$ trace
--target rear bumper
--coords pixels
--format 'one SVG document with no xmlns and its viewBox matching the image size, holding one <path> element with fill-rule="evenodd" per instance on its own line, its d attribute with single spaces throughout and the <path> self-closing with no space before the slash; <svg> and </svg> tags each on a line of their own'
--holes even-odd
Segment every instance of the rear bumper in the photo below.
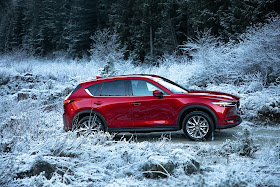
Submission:
<svg viewBox="0 0 280 187">
<path fill-rule="evenodd" d="M 231 119 L 231 121 L 234 121 L 234 123 L 230 123 L 223 125 L 218 125 L 217 124 L 216 129 L 223 129 L 230 128 L 234 127 L 238 125 L 242 122 L 242 118 L 240 117 L 239 117 L 235 119 Z"/>
</svg>

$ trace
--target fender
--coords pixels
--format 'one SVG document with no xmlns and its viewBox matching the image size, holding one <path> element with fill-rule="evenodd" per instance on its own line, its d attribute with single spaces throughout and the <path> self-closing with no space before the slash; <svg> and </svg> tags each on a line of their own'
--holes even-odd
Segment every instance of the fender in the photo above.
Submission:
<svg viewBox="0 0 280 187">
<path fill-rule="evenodd" d="M 92 114 L 90 115 L 96 114 L 102 121 L 104 125 L 104 128 L 107 133 L 108 129 L 107 123 L 105 119 L 99 112 L 92 110 L 84 110 L 79 112 L 74 116 L 74 117 L 72 121 L 72 127 L 73 125 L 73 124 L 78 117 L 79 116 L 85 114 Z"/>
<path fill-rule="evenodd" d="M 190 110 L 197 110 L 201 109 L 208 112 L 210 115 L 210 117 L 212 117 L 214 123 L 214 127 L 217 127 L 218 125 L 218 121 L 216 116 L 214 112 L 209 108 L 203 105 L 189 105 L 185 107 L 180 111 L 180 112 L 177 118 L 177 126 L 180 127 L 181 127 L 181 126 L 180 122 L 182 117 L 184 117 L 181 115 L 183 115 L 185 111 Z"/>
</svg>

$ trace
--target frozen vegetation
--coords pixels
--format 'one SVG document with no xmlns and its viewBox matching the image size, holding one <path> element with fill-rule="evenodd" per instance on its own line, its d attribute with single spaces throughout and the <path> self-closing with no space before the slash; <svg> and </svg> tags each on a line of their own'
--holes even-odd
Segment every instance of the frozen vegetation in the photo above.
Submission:
<svg viewBox="0 0 280 187">
<path fill-rule="evenodd" d="M 273 144 L 264 141 L 264 146 L 256 145 L 255 139 L 250 132 L 252 128 L 270 128 L 279 130 L 280 114 L 280 20 L 276 18 L 266 25 L 249 29 L 247 33 L 243 35 L 238 44 L 231 43 L 225 44 L 219 43 L 218 39 L 211 36 L 208 32 L 200 33 L 198 38 L 188 41 L 180 48 L 186 52 L 186 56 L 166 55 L 157 61 L 157 65 L 135 65 L 132 60 L 122 60 L 120 51 L 114 45 L 114 38 L 106 37 L 110 46 L 106 46 L 102 41 L 91 49 L 92 56 L 90 60 L 72 60 L 61 57 L 53 59 L 43 59 L 26 56 L 24 52 L 2 55 L 0 61 L 0 186 L 64 186 L 68 185 L 79 186 L 194 186 L 274 186 L 280 185 L 280 138 Z M 205 89 L 232 93 L 241 97 L 244 121 L 241 125 L 243 131 L 236 133 L 237 140 L 226 141 L 221 144 L 214 144 L 215 140 L 190 144 L 173 142 L 171 138 L 164 135 L 156 141 L 139 141 L 134 137 L 129 139 L 123 138 L 117 138 L 113 135 L 97 133 L 78 137 L 73 132 L 64 132 L 62 118 L 63 109 L 62 104 L 63 99 L 79 82 L 95 78 L 96 75 L 131 74 L 135 73 L 156 74 L 169 78 L 190 89 Z"/>
</svg>

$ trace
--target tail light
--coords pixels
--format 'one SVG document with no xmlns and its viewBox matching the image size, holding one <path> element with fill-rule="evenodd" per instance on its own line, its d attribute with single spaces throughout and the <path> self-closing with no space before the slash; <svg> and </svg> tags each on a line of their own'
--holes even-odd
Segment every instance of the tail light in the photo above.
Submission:
<svg viewBox="0 0 280 187">
<path fill-rule="evenodd" d="M 75 100 L 73 99 L 69 100 L 64 100 L 63 103 L 65 105 L 67 105 L 73 102 Z"/>
</svg>

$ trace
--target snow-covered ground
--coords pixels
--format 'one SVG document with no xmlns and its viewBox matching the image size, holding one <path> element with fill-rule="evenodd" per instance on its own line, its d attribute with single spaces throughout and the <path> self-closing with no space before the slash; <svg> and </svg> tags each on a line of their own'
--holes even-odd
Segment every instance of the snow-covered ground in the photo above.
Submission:
<svg viewBox="0 0 280 187">
<path fill-rule="evenodd" d="M 268 122 L 263 121 L 263 125 L 245 121 L 230 135 L 235 137 L 218 144 L 211 140 L 204 142 L 196 142 L 186 143 L 183 137 L 181 141 L 174 141 L 168 132 L 152 140 L 145 137 L 138 141 L 137 136 L 119 135 L 115 137 L 107 134 L 99 134 L 77 137 L 73 132 L 63 132 L 62 112 L 62 100 L 78 82 L 92 78 L 99 74 L 98 69 L 103 67 L 89 62 L 78 62 L 53 61 L 32 59 L 8 63 L 11 59 L 5 57 L 6 61 L 2 60 L 0 108 L 1 133 L 0 184 L 4 186 L 61 186 L 65 185 L 82 186 L 92 185 L 97 186 L 201 186 L 205 185 L 231 186 L 235 185 L 248 186 L 280 185 L 280 137 L 276 138 L 273 143 L 267 142 L 260 145 L 250 133 L 252 128 L 259 128 Z M 258 108 L 271 105 L 279 95 L 279 85 L 248 92 L 249 87 L 224 84 L 208 84 L 207 89 L 233 93 L 242 97 L 242 103 L 244 110 L 244 114 L 248 119 L 257 121 Z M 165 75 L 161 67 L 134 67 L 130 64 L 116 64 L 116 69 L 122 69 L 121 74 L 134 73 L 149 73 Z M 185 79 L 183 75 L 175 77 L 176 72 L 182 72 L 190 67 L 179 63 L 172 66 L 166 76 L 182 84 L 186 85 L 184 81 L 179 81 Z M 48 168 L 44 175 L 39 168 Z M 279 129 L 277 125 L 271 126 L 266 128 Z M 270 139 L 264 137 L 264 141 Z"/>
<path fill-rule="evenodd" d="M 64 132 L 62 118 L 63 111 L 62 104 L 64 97 L 80 82 L 94 78 L 101 73 L 108 59 L 102 59 L 97 55 L 88 60 L 72 60 L 64 58 L 46 59 L 25 56 L 19 53 L 0 55 L 0 186 L 159 186 L 280 186 L 280 138 L 277 134 L 280 128 L 280 52 L 280 33 L 279 29 L 280 21 L 276 19 L 273 23 L 265 26 L 257 31 L 253 29 L 244 36 L 239 44 L 223 45 L 208 37 L 200 43 L 187 43 L 182 47 L 186 50 L 195 48 L 192 60 L 174 55 L 167 55 L 158 60 L 158 66 L 139 65 L 135 66 L 131 60 L 122 61 L 113 54 L 109 58 L 114 63 L 109 72 L 117 74 L 132 74 L 136 73 L 161 75 L 191 89 L 203 89 L 219 91 L 240 95 L 244 122 L 238 127 L 232 129 L 226 133 L 218 132 L 214 134 L 214 139 L 203 142 L 191 142 L 181 137 L 180 132 L 171 133 L 135 135 L 127 134 L 112 135 L 106 134 L 97 134 L 77 137 L 73 132 Z"/>
</svg>

